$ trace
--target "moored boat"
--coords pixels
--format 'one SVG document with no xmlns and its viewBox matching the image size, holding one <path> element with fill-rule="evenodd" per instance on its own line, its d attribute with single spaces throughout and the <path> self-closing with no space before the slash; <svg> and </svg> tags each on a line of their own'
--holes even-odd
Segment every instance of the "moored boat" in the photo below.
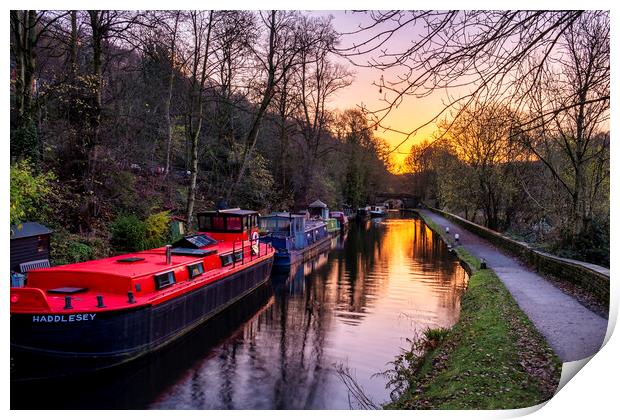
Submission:
<svg viewBox="0 0 620 420">
<path fill-rule="evenodd" d="M 317 199 L 312 203 L 308 206 L 308 213 L 311 218 L 321 220 L 325 222 L 327 229 L 328 233 L 332 235 L 336 235 L 341 231 L 341 226 L 339 220 L 334 218 L 330 216 L 330 212 L 328 206 L 320 200 Z"/>
<path fill-rule="evenodd" d="M 370 210 L 371 210 L 370 206 L 364 206 L 366 207 L 361 207 L 357 209 L 356 214 L 356 219 L 358 220 L 362 220 L 367 219 L 370 215 Z"/>
<path fill-rule="evenodd" d="M 254 211 L 231 209 L 198 214 L 199 232 L 182 238 L 173 245 L 104 259 L 34 270 L 28 273 L 25 287 L 14 287 L 10 289 L 11 335 L 11 351 L 51 361 L 53 374 L 68 374 L 118 365 L 159 349 L 188 332 L 268 281 L 272 266 L 274 251 L 270 244 L 261 244 L 258 238 L 258 213 Z"/>
<path fill-rule="evenodd" d="M 338 211 L 334 211 L 330 212 L 330 217 L 337 220 L 339 224 L 342 231 L 346 230 L 348 227 L 348 218 L 345 214 L 344 212 Z"/>
<path fill-rule="evenodd" d="M 371 207 L 369 213 L 371 218 L 377 218 L 384 217 L 386 214 L 386 207 L 381 205 L 376 205 Z"/>
<path fill-rule="evenodd" d="M 306 218 L 302 215 L 285 212 L 280 212 L 260 217 L 259 223 L 261 229 L 266 235 L 261 237 L 261 241 L 271 244 L 276 251 L 274 257 L 274 267 L 288 267 L 293 264 L 305 261 L 330 246 L 331 242 L 331 237 L 328 232 L 326 222 Z"/>
</svg>

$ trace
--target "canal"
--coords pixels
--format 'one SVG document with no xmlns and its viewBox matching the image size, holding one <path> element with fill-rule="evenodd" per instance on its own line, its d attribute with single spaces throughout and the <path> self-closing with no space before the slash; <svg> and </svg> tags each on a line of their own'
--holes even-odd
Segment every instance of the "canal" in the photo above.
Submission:
<svg viewBox="0 0 620 420">
<path fill-rule="evenodd" d="M 353 224 L 346 234 L 334 239 L 331 250 L 285 273 L 275 273 L 267 284 L 187 337 L 158 353 L 119 369 L 95 375 L 32 383 L 11 382 L 11 408 L 249 409 L 338 409 L 359 408 L 338 371 L 346 370 L 371 400 L 378 405 L 389 400 L 390 390 L 386 388 L 386 376 L 379 374 L 389 368 L 396 355 L 409 346 L 407 339 L 429 327 L 449 327 L 458 320 L 460 309 L 460 296 L 466 286 L 467 274 L 439 238 L 417 218 L 386 218 Z"/>
</svg>

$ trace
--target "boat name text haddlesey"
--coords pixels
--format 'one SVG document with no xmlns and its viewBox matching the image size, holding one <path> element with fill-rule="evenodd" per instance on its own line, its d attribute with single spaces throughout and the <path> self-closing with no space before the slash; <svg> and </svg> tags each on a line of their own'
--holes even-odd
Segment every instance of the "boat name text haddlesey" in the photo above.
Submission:
<svg viewBox="0 0 620 420">
<path fill-rule="evenodd" d="M 41 322 L 69 322 L 90 321 L 94 320 L 96 314 L 92 313 L 93 314 L 88 314 L 62 315 L 43 315 L 39 316 L 37 315 L 33 315 L 32 320 L 33 324 L 35 322 L 43 323 Z"/>
</svg>

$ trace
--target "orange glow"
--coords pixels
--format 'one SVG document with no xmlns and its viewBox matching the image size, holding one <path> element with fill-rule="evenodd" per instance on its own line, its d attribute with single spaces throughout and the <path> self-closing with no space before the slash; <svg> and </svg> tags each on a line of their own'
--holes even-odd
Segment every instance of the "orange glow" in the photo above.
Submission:
<svg viewBox="0 0 620 420">
<path fill-rule="evenodd" d="M 374 132 L 376 136 L 385 139 L 393 149 L 403 142 L 390 156 L 393 163 L 392 173 L 402 173 L 404 161 L 412 146 L 430 138 L 437 129 L 434 121 L 438 114 L 442 112 L 445 106 L 446 91 L 442 90 L 433 93 L 423 98 L 418 98 L 411 96 L 405 96 L 399 106 L 392 108 L 387 116 L 380 124 L 384 127 L 406 133 L 411 133 L 418 127 L 418 131 L 409 136 L 380 128 Z M 382 76 L 386 85 L 401 78 L 403 69 L 394 69 L 382 71 L 377 69 L 364 67 L 356 67 L 347 60 L 341 57 L 334 56 L 333 59 L 345 66 L 355 73 L 354 82 L 348 87 L 337 92 L 330 102 L 331 106 L 342 111 L 346 109 L 363 107 L 370 111 L 376 111 L 385 107 L 390 98 L 384 89 L 381 93 L 378 86 L 373 86 L 373 82 L 378 85 Z M 313 11 L 313 15 L 332 16 L 334 28 L 340 32 L 345 32 L 357 30 L 362 20 L 367 19 L 364 14 L 339 11 Z M 389 48 L 397 51 L 406 49 L 415 35 L 404 31 L 391 38 Z M 361 43 L 365 35 L 359 35 L 363 38 L 347 38 L 342 40 L 343 45 L 350 45 L 354 42 Z M 359 62 L 365 64 L 370 57 L 358 58 Z M 466 92 L 457 92 L 458 89 L 449 93 L 457 94 Z M 377 114 L 378 118 L 384 114 Z"/>
</svg>

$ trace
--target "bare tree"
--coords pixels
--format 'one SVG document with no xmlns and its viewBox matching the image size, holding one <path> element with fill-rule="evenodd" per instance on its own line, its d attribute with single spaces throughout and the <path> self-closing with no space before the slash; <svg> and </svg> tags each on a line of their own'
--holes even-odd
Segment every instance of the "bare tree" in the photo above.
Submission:
<svg viewBox="0 0 620 420">
<path fill-rule="evenodd" d="M 267 13 L 260 12 L 259 15 L 263 24 L 267 31 L 267 44 L 264 50 L 252 45 L 254 56 L 258 62 L 261 70 L 264 74 L 265 80 L 262 84 L 260 100 L 251 119 L 251 123 L 244 141 L 240 166 L 233 184 L 225 196 L 227 202 L 236 189 L 244 175 L 255 149 L 261 124 L 271 101 L 275 95 L 276 87 L 285 75 L 291 71 L 298 62 L 299 58 L 299 46 L 295 29 L 296 25 L 297 14 L 293 12 L 279 11 L 274 10 Z"/>
<path fill-rule="evenodd" d="M 570 11 L 373 11 L 366 14 L 370 22 L 343 36 L 352 38 L 339 52 L 357 66 L 376 68 L 394 76 L 374 82 L 383 94 L 383 105 L 375 109 L 365 109 L 382 129 L 404 135 L 403 141 L 392 149 L 392 153 L 424 127 L 435 122 L 450 109 L 466 109 L 468 104 L 488 101 L 510 103 L 518 112 L 526 108 L 524 93 L 539 83 L 544 65 L 556 54 L 559 40 L 578 24 L 579 18 L 589 19 L 596 12 Z M 445 90 L 451 93 L 442 108 L 430 119 L 415 127 L 394 128 L 387 125 L 386 118 L 392 110 L 408 98 L 423 98 L 438 90 Z M 402 49 L 390 48 L 390 40 L 403 33 L 411 34 L 412 42 Z M 516 77 L 524 60 L 535 55 L 538 57 L 528 69 L 529 78 Z M 609 95 L 604 93 L 600 96 L 592 97 L 589 101 L 608 101 Z M 577 107 L 579 102 L 562 106 Z M 603 13 L 607 21 L 609 13 Z"/>
<path fill-rule="evenodd" d="M 592 217 L 593 204 L 608 173 L 609 145 L 608 127 L 609 113 L 610 52 L 608 15 L 604 11 L 580 17 L 575 24 L 563 33 L 560 43 L 566 54 L 551 61 L 541 68 L 540 82 L 527 91 L 527 102 L 529 106 L 527 117 L 529 124 L 525 125 L 517 138 L 533 156 L 541 161 L 569 198 L 570 208 L 565 239 L 573 240 L 588 229 L 588 224 Z"/>
<path fill-rule="evenodd" d="M 454 120 L 440 124 L 441 129 L 448 130 L 446 136 L 460 160 L 466 164 L 472 171 L 477 193 L 468 200 L 477 202 L 484 212 L 485 225 L 494 230 L 505 228 L 508 223 L 505 210 L 511 197 L 511 189 L 514 184 L 511 180 L 512 174 L 511 163 L 520 159 L 521 151 L 517 144 L 510 140 L 514 128 L 517 124 L 517 120 L 511 110 L 501 105 L 477 104 L 457 113 L 458 117 Z"/>
<path fill-rule="evenodd" d="M 200 135 L 203 123 L 205 91 L 205 85 L 211 70 L 209 60 L 212 30 L 214 26 L 214 12 L 210 11 L 207 16 L 205 12 L 191 11 L 190 15 L 192 43 L 190 66 L 191 75 L 188 101 L 189 105 L 186 120 L 186 136 L 190 144 L 190 182 L 188 188 L 186 212 L 187 223 L 191 226 L 194 208 L 196 192 L 196 185 L 198 173 L 198 152 Z"/>
<path fill-rule="evenodd" d="M 14 111 L 11 125 L 14 132 L 12 138 L 14 147 L 12 153 L 21 157 L 36 155 L 38 143 L 34 119 L 33 98 L 33 92 L 35 87 L 36 53 L 42 39 L 50 28 L 60 19 L 67 14 L 66 12 L 56 13 L 50 13 L 43 11 L 27 10 L 21 11 L 13 10 L 10 12 L 11 50 L 15 65 L 13 77 L 14 83 Z"/>
<path fill-rule="evenodd" d="M 326 131 L 330 116 L 327 106 L 328 102 L 336 92 L 352 84 L 352 74 L 344 67 L 331 61 L 329 56 L 336 42 L 337 36 L 329 19 L 312 19 L 304 16 L 301 20 L 299 39 L 301 39 L 300 58 L 300 64 L 294 80 L 299 92 L 297 103 L 297 111 L 295 117 L 303 142 L 305 161 L 302 166 L 304 182 L 298 196 L 305 199 L 307 191 L 312 188 L 317 160 L 322 158 L 335 148 L 331 146 L 321 148 L 322 139 Z"/>
<path fill-rule="evenodd" d="M 167 86 L 167 93 L 164 102 L 164 116 L 167 130 L 166 145 L 165 168 L 165 173 L 167 176 L 170 171 L 170 165 L 173 131 L 173 127 L 171 115 L 171 106 L 174 83 L 175 75 L 177 68 L 176 60 L 177 44 L 177 35 L 181 14 L 180 10 L 173 13 L 173 18 L 174 22 L 171 28 L 170 35 L 170 44 L 169 49 L 170 59 L 169 63 L 170 67 Z"/>
<path fill-rule="evenodd" d="M 251 50 L 250 46 L 257 41 L 258 35 L 253 13 L 246 11 L 226 11 L 220 13 L 220 19 L 215 29 L 214 52 L 217 68 L 214 74 L 214 83 L 218 84 L 214 92 L 217 97 L 218 114 L 217 129 L 217 136 L 219 141 L 226 141 L 229 147 L 233 147 L 234 133 L 234 112 L 237 105 L 235 96 L 244 97 L 248 94 L 242 79 L 251 79 L 253 75 L 253 63 L 250 56 Z"/>
<path fill-rule="evenodd" d="M 88 14 L 90 29 L 92 56 L 92 67 L 91 74 L 93 89 L 93 94 L 91 100 L 90 126 L 91 134 L 86 145 L 89 163 L 89 173 L 94 177 L 94 163 L 97 159 L 96 153 L 100 138 L 101 117 L 103 109 L 102 101 L 104 84 L 103 72 L 105 63 L 104 58 L 105 49 L 109 50 L 113 42 L 119 42 L 120 46 L 126 46 L 131 37 L 130 29 L 141 20 L 143 14 L 132 12 L 123 11 L 89 10 Z"/>
<path fill-rule="evenodd" d="M 278 188 L 277 188 L 283 199 L 289 192 L 291 181 L 289 166 L 289 155 L 291 151 L 291 139 L 295 132 L 296 125 L 294 121 L 294 113 L 296 109 L 296 101 L 295 97 L 298 92 L 295 88 L 292 74 L 285 74 L 277 88 L 276 93 L 272 101 L 274 112 L 277 116 L 275 123 L 277 127 L 278 143 L 277 158 L 274 162 L 274 173 Z M 291 203 L 282 203 L 285 207 L 289 207 Z"/>
<path fill-rule="evenodd" d="M 220 11 L 218 25 L 214 28 L 213 51 L 215 68 L 212 76 L 214 104 L 212 122 L 214 138 L 216 142 L 213 146 L 205 149 L 210 167 L 210 179 L 214 195 L 220 197 L 224 196 L 237 175 L 237 158 L 240 154 L 240 147 L 238 141 L 242 135 L 245 121 L 244 114 L 253 112 L 249 102 L 251 89 L 255 86 L 258 69 L 252 51 L 260 36 L 255 15 L 252 11 Z"/>
</svg>

